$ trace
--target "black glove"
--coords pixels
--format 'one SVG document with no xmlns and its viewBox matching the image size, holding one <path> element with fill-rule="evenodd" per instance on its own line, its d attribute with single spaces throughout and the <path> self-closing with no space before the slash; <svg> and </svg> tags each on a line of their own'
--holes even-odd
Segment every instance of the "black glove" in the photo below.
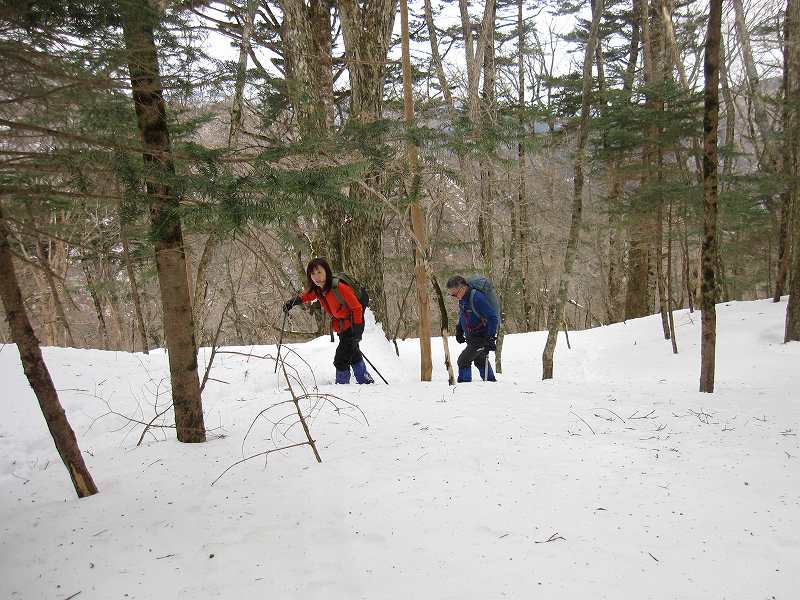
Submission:
<svg viewBox="0 0 800 600">
<path fill-rule="evenodd" d="M 486 343 L 484 344 L 484 348 L 487 353 L 490 352 L 496 352 L 496 339 L 497 338 L 493 337 L 488 339 Z"/>
<path fill-rule="evenodd" d="M 463 332 L 463 330 L 460 324 L 456 326 L 455 335 L 457 343 L 462 344 L 466 342 Z"/>
<path fill-rule="evenodd" d="M 364 323 L 358 324 L 354 323 L 351 328 L 352 330 L 352 336 L 356 342 L 360 342 L 364 331 L 365 325 Z"/>
<path fill-rule="evenodd" d="M 288 313 L 293 307 L 302 303 L 298 297 L 293 297 L 285 302 L 283 306 L 283 312 Z"/>
</svg>

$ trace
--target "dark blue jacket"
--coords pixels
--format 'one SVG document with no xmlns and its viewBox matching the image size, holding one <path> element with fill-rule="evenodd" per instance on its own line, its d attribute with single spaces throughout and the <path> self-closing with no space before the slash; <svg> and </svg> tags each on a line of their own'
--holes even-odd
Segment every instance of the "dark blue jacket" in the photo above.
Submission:
<svg viewBox="0 0 800 600">
<path fill-rule="evenodd" d="M 496 336 L 499 319 L 497 313 L 484 294 L 477 290 L 470 288 L 459 302 L 459 324 L 466 338 L 475 337 L 483 337 L 492 338 Z M 473 303 L 476 310 L 472 310 Z"/>
</svg>

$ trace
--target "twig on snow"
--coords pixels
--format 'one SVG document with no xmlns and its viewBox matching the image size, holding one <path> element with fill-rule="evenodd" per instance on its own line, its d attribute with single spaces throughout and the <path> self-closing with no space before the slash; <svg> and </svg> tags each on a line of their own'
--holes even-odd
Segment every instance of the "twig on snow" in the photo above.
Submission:
<svg viewBox="0 0 800 600">
<path fill-rule="evenodd" d="M 596 433 L 589 423 L 584 420 L 583 418 L 572 411 L 570 411 L 571 413 L 572 414 L 579 418 L 584 424 L 586 424 L 593 434 L 596 435 Z"/>
<path fill-rule="evenodd" d="M 599 407 L 594 410 L 605 410 L 609 412 L 620 420 L 623 424 L 627 422 L 615 412 L 607 408 L 601 407 Z"/>
<path fill-rule="evenodd" d="M 644 415 L 642 415 L 636 416 L 639 411 L 637 410 L 628 417 L 629 420 L 638 419 L 643 419 L 650 418 L 650 414 L 651 415 L 656 411 L 653 409 L 648 413 Z M 656 417 L 651 417 L 654 418 Z"/>
</svg>

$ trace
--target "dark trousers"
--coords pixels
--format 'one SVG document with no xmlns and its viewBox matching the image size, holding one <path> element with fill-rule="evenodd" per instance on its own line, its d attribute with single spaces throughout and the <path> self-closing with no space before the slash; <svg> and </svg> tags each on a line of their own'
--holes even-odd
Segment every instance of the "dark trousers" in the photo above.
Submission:
<svg viewBox="0 0 800 600">
<path fill-rule="evenodd" d="M 487 355 L 484 346 L 487 342 L 486 338 L 466 338 L 467 346 L 458 357 L 457 362 L 459 369 L 463 369 L 468 367 L 474 363 L 477 368 L 483 373 L 486 367 Z"/>
<path fill-rule="evenodd" d="M 360 351 L 359 344 L 360 340 L 355 338 L 353 334 L 352 328 L 349 328 L 339 334 L 339 342 L 335 354 L 333 363 L 337 371 L 349 371 L 350 367 L 362 360 L 362 355 Z"/>
</svg>

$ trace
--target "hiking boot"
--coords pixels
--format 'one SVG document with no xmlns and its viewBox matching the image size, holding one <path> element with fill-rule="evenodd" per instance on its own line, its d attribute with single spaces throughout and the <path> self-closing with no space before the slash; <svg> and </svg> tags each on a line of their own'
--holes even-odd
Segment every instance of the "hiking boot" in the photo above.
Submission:
<svg viewBox="0 0 800 600">
<path fill-rule="evenodd" d="M 480 374 L 484 381 L 495 382 L 497 381 L 491 365 L 487 362 L 485 366 L 485 370 L 479 368 Z"/>
<path fill-rule="evenodd" d="M 366 364 L 363 359 L 352 365 L 353 372 L 355 376 L 356 380 L 358 384 L 371 384 L 375 382 L 367 370 Z"/>
<path fill-rule="evenodd" d="M 348 369 L 346 370 L 336 370 L 336 377 L 335 384 L 350 384 L 350 370 Z"/>
<path fill-rule="evenodd" d="M 457 378 L 457 382 L 472 382 L 472 370 L 471 365 L 467 367 L 459 368 L 458 376 Z"/>
</svg>

